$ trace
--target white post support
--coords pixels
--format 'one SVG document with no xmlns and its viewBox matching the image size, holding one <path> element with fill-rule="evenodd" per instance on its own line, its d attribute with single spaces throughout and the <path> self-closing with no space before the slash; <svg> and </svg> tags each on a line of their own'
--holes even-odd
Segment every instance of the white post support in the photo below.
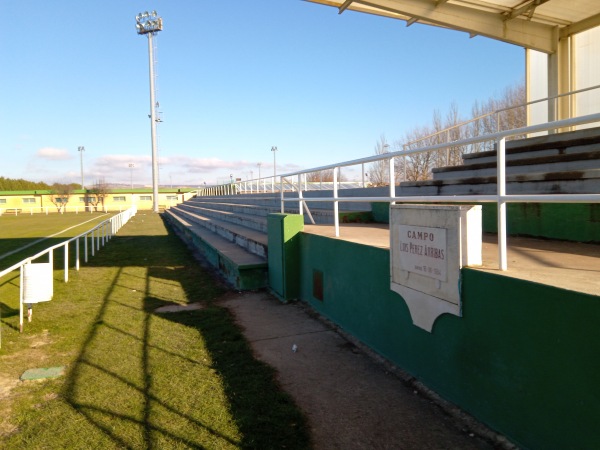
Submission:
<svg viewBox="0 0 600 450">
<path fill-rule="evenodd" d="M 365 188 L 365 176 L 364 163 L 361 164 L 362 180 L 362 188 Z"/>
<path fill-rule="evenodd" d="M 88 261 L 88 234 L 85 234 L 84 237 L 84 260 L 86 264 Z"/>
<path fill-rule="evenodd" d="M 299 214 L 303 216 L 304 212 L 302 197 L 302 174 L 298 174 L 298 198 L 299 204 L 298 202 L 299 208 Z"/>
<path fill-rule="evenodd" d="M 503 199 L 506 194 L 506 181 L 505 158 L 505 138 L 502 138 L 497 141 L 497 183 L 498 231 L 498 244 L 499 270 L 503 271 L 507 271 L 507 247 L 506 224 L 506 201 Z"/>
<path fill-rule="evenodd" d="M 403 177 L 403 181 L 407 181 L 407 158 L 405 154 L 403 157 Z M 407 149 L 406 146 L 403 146 L 403 149 L 406 153 Z"/>
<path fill-rule="evenodd" d="M 94 233 L 95 229 L 94 228 L 91 232 L 91 242 L 90 240 L 91 248 L 91 256 L 93 257 L 95 254 L 95 238 Z"/>
<path fill-rule="evenodd" d="M 446 137 L 448 146 L 446 148 L 446 164 L 447 166 L 450 165 L 450 145 L 449 147 L 450 139 L 450 130 L 449 128 L 446 132 Z"/>
<path fill-rule="evenodd" d="M 80 241 L 79 237 L 75 240 L 76 244 L 76 252 L 75 267 L 76 271 L 79 271 L 80 267 Z"/>
<path fill-rule="evenodd" d="M 64 282 L 67 283 L 68 281 L 68 274 L 69 254 L 69 242 L 67 241 L 64 246 Z"/>
<path fill-rule="evenodd" d="M 23 306 L 24 284 L 24 269 L 22 264 L 20 267 L 20 286 L 19 307 L 19 332 L 22 333 L 23 331 Z"/>
<path fill-rule="evenodd" d="M 389 170 L 389 194 L 391 198 L 395 197 L 395 174 L 394 161 L 394 157 L 390 158 L 388 162 Z M 391 202 L 391 204 L 395 204 L 395 202 Z"/>
<path fill-rule="evenodd" d="M 97 229 L 96 227 L 96 250 L 99 251 L 100 251 L 100 247 L 101 233 L 102 235 L 101 230 L 99 226 Z"/>
<path fill-rule="evenodd" d="M 339 168 L 335 167 L 333 170 L 333 182 L 334 214 L 335 237 L 339 237 L 340 232 L 339 231 L 339 203 L 336 199 L 338 198 L 338 172 Z"/>
<path fill-rule="evenodd" d="M 280 182 L 281 184 L 280 195 L 281 213 L 283 214 L 285 210 L 284 194 L 283 185 L 283 177 L 280 177 Z M 273 187 L 274 189 L 274 184 Z"/>
</svg>

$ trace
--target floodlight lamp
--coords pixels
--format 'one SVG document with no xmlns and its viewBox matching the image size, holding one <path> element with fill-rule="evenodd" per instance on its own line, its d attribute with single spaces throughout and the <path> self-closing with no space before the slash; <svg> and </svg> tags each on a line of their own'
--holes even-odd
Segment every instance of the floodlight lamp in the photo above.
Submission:
<svg viewBox="0 0 600 450">
<path fill-rule="evenodd" d="M 156 10 L 153 10 L 151 14 L 152 14 L 153 17 L 157 17 L 157 13 Z"/>
<path fill-rule="evenodd" d="M 150 16 L 149 12 L 147 11 L 144 12 L 144 17 L 147 18 Z"/>
</svg>

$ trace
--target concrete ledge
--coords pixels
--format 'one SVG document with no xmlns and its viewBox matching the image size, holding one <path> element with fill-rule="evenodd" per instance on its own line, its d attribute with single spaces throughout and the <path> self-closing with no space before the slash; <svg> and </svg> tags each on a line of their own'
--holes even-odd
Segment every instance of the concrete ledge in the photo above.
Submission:
<svg viewBox="0 0 600 450">
<path fill-rule="evenodd" d="M 230 285 L 239 290 L 253 290 L 267 286 L 268 268 L 266 260 L 246 251 L 237 245 L 199 226 L 189 222 L 168 209 L 162 215 L 184 242 L 199 251 L 212 266 L 216 268 Z"/>
<path fill-rule="evenodd" d="M 185 220 L 200 226 L 225 239 L 230 242 L 234 243 L 252 253 L 266 259 L 267 255 L 267 237 L 265 233 L 232 223 L 213 218 L 206 217 L 200 214 L 193 213 L 180 207 L 176 207 L 169 209 L 172 213 Z"/>
</svg>

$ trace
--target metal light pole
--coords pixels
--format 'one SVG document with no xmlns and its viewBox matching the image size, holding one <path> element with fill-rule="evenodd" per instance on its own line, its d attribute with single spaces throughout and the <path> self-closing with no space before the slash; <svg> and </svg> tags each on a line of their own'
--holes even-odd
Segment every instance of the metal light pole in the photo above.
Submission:
<svg viewBox="0 0 600 450">
<path fill-rule="evenodd" d="M 136 28 L 138 34 L 148 36 L 149 69 L 150 87 L 150 107 L 152 154 L 152 174 L 153 196 L 153 211 L 158 213 L 158 164 L 156 134 L 156 124 L 157 120 L 156 115 L 155 89 L 154 84 L 154 65 L 153 42 L 153 36 L 157 33 L 162 30 L 163 25 L 162 20 L 154 10 L 150 13 L 147 11 L 136 16 Z"/>
<path fill-rule="evenodd" d="M 274 162 L 274 167 L 273 171 L 274 171 L 272 187 L 272 192 L 274 192 L 274 187 L 276 180 L 276 154 L 277 150 L 278 150 L 276 146 L 272 146 L 271 151 L 273 152 Z"/>
<path fill-rule="evenodd" d="M 81 189 L 84 190 L 84 184 L 83 165 L 83 153 L 85 150 L 86 149 L 82 146 L 80 146 L 79 145 L 78 150 L 80 153 L 80 157 L 81 177 Z"/>
<path fill-rule="evenodd" d="M 134 163 L 129 163 L 128 166 L 130 169 L 130 179 L 131 189 L 133 189 L 133 168 L 135 167 Z"/>
</svg>

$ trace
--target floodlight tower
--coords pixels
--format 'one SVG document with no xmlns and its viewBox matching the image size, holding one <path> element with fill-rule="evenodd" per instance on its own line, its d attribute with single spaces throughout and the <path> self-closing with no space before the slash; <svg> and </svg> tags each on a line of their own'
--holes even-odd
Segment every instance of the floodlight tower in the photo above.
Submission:
<svg viewBox="0 0 600 450">
<path fill-rule="evenodd" d="M 85 150 L 86 149 L 82 146 L 80 146 L 79 145 L 78 150 L 80 152 L 80 156 L 81 176 L 81 189 L 84 190 L 84 184 L 83 165 L 83 153 Z"/>
<path fill-rule="evenodd" d="M 136 15 L 136 29 L 138 34 L 148 36 L 149 69 L 150 87 L 150 107 L 152 154 L 152 174 L 153 196 L 153 211 L 158 213 L 158 165 L 157 150 L 156 127 L 157 120 L 156 113 L 155 91 L 154 82 L 154 63 L 153 40 L 153 36 L 157 33 L 162 30 L 163 25 L 162 20 L 155 11 L 149 12 L 147 11 Z"/>
</svg>

